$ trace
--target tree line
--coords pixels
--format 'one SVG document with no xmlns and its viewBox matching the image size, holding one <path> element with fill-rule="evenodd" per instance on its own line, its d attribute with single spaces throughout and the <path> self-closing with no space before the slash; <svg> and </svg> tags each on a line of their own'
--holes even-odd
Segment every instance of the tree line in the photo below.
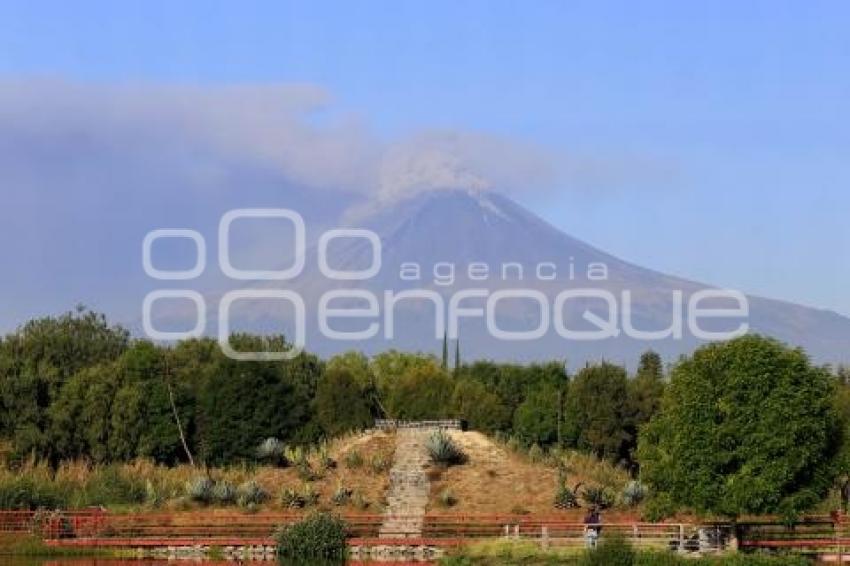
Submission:
<svg viewBox="0 0 850 566">
<path fill-rule="evenodd" d="M 31 456 L 54 463 L 68 459 L 86 459 L 99 464 L 145 458 L 168 464 L 190 461 L 212 466 L 255 460 L 258 443 L 271 436 L 288 445 L 304 445 L 371 426 L 375 418 L 421 419 L 462 418 L 472 429 L 511 437 L 524 446 L 575 448 L 623 465 L 652 488 L 654 504 L 724 514 L 793 511 L 809 507 L 833 487 L 850 493 L 850 448 L 845 441 L 850 422 L 850 372 L 814 366 L 804 352 L 756 335 L 704 346 L 666 371 L 658 354 L 646 351 L 633 375 L 621 366 L 599 361 L 568 376 L 562 360 L 526 365 L 479 361 L 449 366 L 445 344 L 442 361 L 431 355 L 390 351 L 371 357 L 353 351 L 324 360 L 305 352 L 290 360 L 277 362 L 237 362 L 225 356 L 213 339 L 188 340 L 169 347 L 131 338 L 127 330 L 109 323 L 103 315 L 80 309 L 60 316 L 36 319 L 0 339 L 0 433 L 13 459 Z M 287 348 L 284 339 L 242 334 L 230 338 L 237 351 L 266 351 Z"/>
</svg>

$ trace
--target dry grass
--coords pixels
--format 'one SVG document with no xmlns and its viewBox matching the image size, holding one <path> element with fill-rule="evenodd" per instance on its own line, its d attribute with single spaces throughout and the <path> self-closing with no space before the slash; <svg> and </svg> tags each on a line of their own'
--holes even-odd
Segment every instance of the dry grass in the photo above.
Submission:
<svg viewBox="0 0 850 566">
<path fill-rule="evenodd" d="M 527 513 L 531 514 L 575 516 L 576 520 L 580 520 L 583 510 L 559 511 L 552 506 L 559 479 L 557 461 L 562 460 L 567 483 L 571 487 L 577 484 L 603 486 L 618 494 L 629 480 L 628 474 L 623 470 L 589 455 L 571 451 L 549 455 L 544 458 L 531 458 L 524 452 L 516 451 L 477 432 L 451 432 L 452 436 L 468 456 L 468 463 L 442 470 L 435 467 L 428 471 L 432 481 L 429 512 L 446 513 L 445 508 L 440 506 L 437 496 L 445 489 L 450 489 L 458 501 L 451 509 L 451 513 L 492 514 Z M 635 515 L 630 511 L 610 511 L 608 516 Z"/>
<path fill-rule="evenodd" d="M 388 480 L 388 470 L 375 471 L 368 463 L 377 456 L 391 460 L 395 445 L 394 433 L 370 432 L 335 439 L 323 448 L 336 463 L 335 467 L 323 469 L 318 446 L 307 455 L 311 467 L 318 477 L 311 482 L 312 488 L 320 494 L 319 506 L 330 506 L 333 494 L 340 485 L 357 493 L 368 504 L 366 508 L 356 508 L 352 502 L 341 511 L 375 513 L 382 511 Z M 233 466 L 204 470 L 185 465 L 171 467 L 159 465 L 147 460 L 138 460 L 133 462 L 111 466 L 123 476 L 148 482 L 152 486 L 160 501 L 158 507 L 171 511 L 190 511 L 201 506 L 190 501 L 186 495 L 186 483 L 193 478 L 206 473 L 215 481 L 226 481 L 236 486 L 250 480 L 258 482 L 271 498 L 261 508 L 269 510 L 283 510 L 279 497 L 284 488 L 304 492 L 306 482 L 295 467 L 277 468 L 262 466 Z M 0 478 L 28 477 L 39 482 L 54 483 L 71 492 L 80 489 L 104 470 L 104 466 L 94 466 L 84 461 L 62 462 L 54 472 L 45 463 L 28 460 L 14 470 L 0 467 Z M 344 462 L 346 453 L 357 450 L 364 460 L 363 468 L 356 470 L 347 469 Z M 211 509 L 204 506 L 205 512 L 231 512 L 232 508 Z M 134 511 L 140 507 L 118 506 L 115 511 Z M 150 509 L 150 504 L 140 506 Z"/>
<path fill-rule="evenodd" d="M 449 487 L 457 499 L 457 503 L 451 508 L 451 513 L 490 514 L 502 514 L 522 511 L 533 513 L 551 513 L 553 496 L 557 481 L 556 469 L 530 462 L 527 457 L 513 452 L 477 432 L 451 432 L 452 437 L 467 455 L 468 460 L 464 465 L 450 467 L 439 473 L 435 470 L 432 474 L 431 499 L 428 511 L 445 512 L 436 499 L 438 494 Z"/>
</svg>

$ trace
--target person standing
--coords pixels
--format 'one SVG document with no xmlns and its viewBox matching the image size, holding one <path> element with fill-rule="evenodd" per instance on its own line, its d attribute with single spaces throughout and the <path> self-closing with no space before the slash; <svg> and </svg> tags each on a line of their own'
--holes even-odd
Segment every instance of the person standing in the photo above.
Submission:
<svg viewBox="0 0 850 566">
<path fill-rule="evenodd" d="M 596 548 L 601 529 L 601 517 L 596 505 L 589 510 L 584 519 L 584 530 L 586 545 L 587 548 Z"/>
</svg>

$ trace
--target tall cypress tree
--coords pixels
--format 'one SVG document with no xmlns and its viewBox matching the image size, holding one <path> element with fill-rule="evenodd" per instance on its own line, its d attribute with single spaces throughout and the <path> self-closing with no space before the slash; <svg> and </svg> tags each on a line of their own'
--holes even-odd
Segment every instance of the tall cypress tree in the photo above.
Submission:
<svg viewBox="0 0 850 566">
<path fill-rule="evenodd" d="M 443 345 L 442 354 L 442 368 L 445 372 L 448 370 L 448 352 L 447 333 L 448 332 L 444 331 Z"/>
<path fill-rule="evenodd" d="M 460 359 L 460 355 L 459 338 L 456 341 L 455 363 L 454 368 L 455 374 L 459 371 L 461 363 Z"/>
</svg>

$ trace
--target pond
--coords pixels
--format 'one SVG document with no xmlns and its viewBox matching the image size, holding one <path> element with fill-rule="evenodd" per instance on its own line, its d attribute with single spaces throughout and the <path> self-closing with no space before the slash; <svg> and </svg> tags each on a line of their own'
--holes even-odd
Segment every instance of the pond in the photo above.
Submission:
<svg viewBox="0 0 850 566">
<path fill-rule="evenodd" d="M 189 566 L 288 566 L 287 562 L 282 564 L 276 561 L 249 561 L 243 562 L 223 560 L 219 561 L 211 560 L 179 560 L 175 561 L 150 559 L 83 558 L 75 557 L 53 557 L 47 558 L 6 556 L 0 555 L 0 566 L 179 566 L 183 564 Z M 389 566 L 405 564 L 409 565 L 412 562 L 348 562 L 345 566 Z M 436 565 L 436 562 L 417 562 L 423 566 L 430 565 Z"/>
</svg>

